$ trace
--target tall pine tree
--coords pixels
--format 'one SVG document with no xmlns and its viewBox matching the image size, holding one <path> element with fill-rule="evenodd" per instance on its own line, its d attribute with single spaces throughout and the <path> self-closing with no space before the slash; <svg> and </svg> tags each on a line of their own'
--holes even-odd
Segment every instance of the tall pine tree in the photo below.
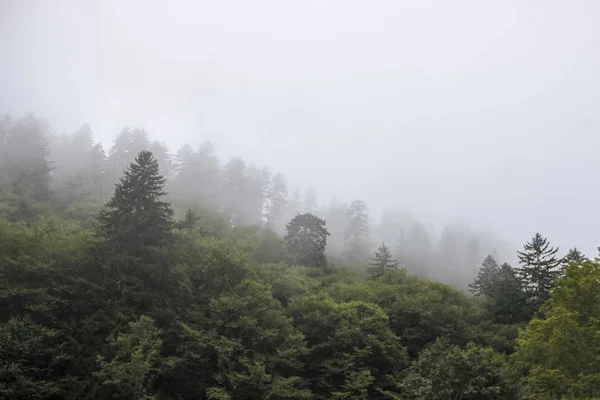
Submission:
<svg viewBox="0 0 600 400">
<path fill-rule="evenodd" d="M 100 232 L 113 252 L 120 254 L 139 255 L 149 246 L 160 247 L 169 243 L 172 238 L 173 218 L 173 211 L 169 202 L 160 200 L 166 193 L 162 190 L 166 180 L 160 174 L 158 164 L 150 151 L 141 151 L 126 171 L 116 186 L 114 195 L 101 211 L 98 217 Z"/>
<path fill-rule="evenodd" d="M 521 281 L 515 270 L 507 263 L 503 263 L 498 269 L 494 283 L 488 290 L 488 295 L 493 301 L 492 309 L 495 322 L 503 324 L 513 324 L 521 322 L 525 316 L 525 299 Z"/>
<path fill-rule="evenodd" d="M 587 260 L 587 258 L 577 247 L 573 247 L 575 248 L 570 249 L 567 254 L 563 259 L 563 263 L 565 267 L 571 263 L 573 262 L 577 264 L 580 264 Z"/>
<path fill-rule="evenodd" d="M 469 284 L 469 291 L 477 296 L 482 295 L 490 295 L 497 279 L 499 270 L 498 265 L 494 258 L 490 255 L 488 255 L 483 262 L 474 281 Z"/>
<path fill-rule="evenodd" d="M 98 233 L 104 240 L 100 257 L 107 270 L 107 278 L 111 288 L 116 288 L 120 292 L 121 308 L 118 312 L 133 317 L 131 311 L 151 313 L 158 308 L 165 309 L 169 299 L 173 297 L 177 287 L 177 276 L 172 267 L 172 261 L 163 248 L 172 243 L 174 223 L 171 204 L 160 199 L 166 194 L 163 189 L 166 180 L 160 175 L 158 164 L 150 151 L 141 151 L 120 180 L 111 199 L 98 214 Z"/>
<path fill-rule="evenodd" d="M 537 232 L 529 243 L 528 241 L 524 246 L 524 250 L 517 252 L 520 265 L 518 273 L 523 283 L 529 306 L 531 307 L 530 312 L 535 312 L 549 298 L 550 292 L 555 286 L 555 278 L 559 276 L 561 272 L 560 266 L 562 260 L 556 256 L 559 249 L 551 246 L 547 239 Z"/>
<path fill-rule="evenodd" d="M 369 264 L 368 271 L 372 277 L 378 277 L 382 276 L 385 272 L 389 270 L 398 268 L 400 262 L 392 258 L 389 247 L 383 243 L 376 252 L 375 250 L 375 256 Z"/>
<path fill-rule="evenodd" d="M 345 257 L 350 261 L 359 262 L 363 262 L 367 260 L 369 252 L 371 248 L 371 241 L 367 207 L 365 202 L 359 200 L 355 200 L 350 205 L 348 209 L 348 224 L 345 233 Z"/>
</svg>

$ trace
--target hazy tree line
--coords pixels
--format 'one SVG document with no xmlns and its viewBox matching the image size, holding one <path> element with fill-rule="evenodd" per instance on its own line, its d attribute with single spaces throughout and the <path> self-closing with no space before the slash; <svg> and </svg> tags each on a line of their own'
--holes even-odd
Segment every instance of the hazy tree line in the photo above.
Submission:
<svg viewBox="0 0 600 400">
<path fill-rule="evenodd" d="M 44 120 L 29 115 L 13 121 L 8 115 L 3 120 L 1 129 L 5 138 L 2 150 L 5 169 L 20 169 L 27 161 L 46 160 L 39 168 L 49 168 L 48 182 L 40 182 L 33 200 L 52 200 L 64 205 L 67 216 L 79 219 L 90 218 L 109 197 L 118 178 L 140 150 L 152 150 L 166 180 L 167 198 L 182 210 L 190 208 L 206 220 L 202 222 L 217 229 L 227 225 L 267 228 L 283 237 L 287 222 L 299 212 L 310 212 L 326 220 L 330 234 L 327 254 L 331 259 L 363 265 L 381 242 L 387 243 L 394 257 L 412 273 L 449 284 L 466 291 L 468 282 L 473 278 L 482 259 L 491 253 L 505 258 L 510 250 L 501 240 L 478 233 L 463 225 L 447 225 L 440 234 L 427 223 L 402 210 L 388 209 L 376 227 L 370 218 L 368 205 L 359 199 L 348 203 L 335 200 L 320 205 L 314 190 L 290 189 L 284 176 L 236 157 L 222 164 L 211 142 L 205 142 L 195 148 L 187 144 L 173 150 L 168 148 L 165 143 L 151 140 L 144 130 L 126 128 L 119 132 L 110 148 L 105 149 L 101 143 L 95 141 L 90 125 L 84 125 L 71 135 L 55 134 Z M 35 216 L 35 203 L 20 205 L 31 209 L 15 211 Z"/>
<path fill-rule="evenodd" d="M 435 241 L 424 222 L 386 219 L 372 232 L 366 203 L 359 201 L 319 208 L 314 192 L 288 194 L 284 178 L 236 158 L 221 166 L 210 143 L 195 149 L 185 145 L 171 157 L 163 144 L 149 142 L 144 131 L 124 129 L 108 152 L 95 142 L 87 125 L 71 136 L 55 137 L 42 121 L 30 115 L 14 121 L 4 118 L 0 127 L 0 397 L 10 399 L 550 399 L 588 399 L 600 396 L 600 298 L 600 263 L 572 248 L 563 258 L 543 235 L 537 234 L 517 252 L 518 264 L 513 267 L 487 248 L 489 244 L 461 228 L 447 227 Z M 461 271 L 472 269 L 474 278 L 469 287 L 474 296 L 410 273 L 426 274 L 462 262 Z M 330 255 L 334 234 L 340 246 Z"/>
</svg>

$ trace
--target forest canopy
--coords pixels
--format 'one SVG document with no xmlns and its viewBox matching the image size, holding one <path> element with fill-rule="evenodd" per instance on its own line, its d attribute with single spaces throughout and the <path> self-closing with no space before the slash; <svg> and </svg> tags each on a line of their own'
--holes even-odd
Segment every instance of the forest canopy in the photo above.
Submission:
<svg viewBox="0 0 600 400">
<path fill-rule="evenodd" d="M 587 257 L 574 247 L 563 258 L 548 238 L 537 232 L 515 254 L 519 264 L 511 265 L 489 243 L 466 230 L 448 226 L 435 240 L 425 222 L 389 212 L 377 228 L 370 225 L 368 205 L 360 199 L 320 206 L 313 190 L 289 192 L 285 176 L 235 158 L 222 165 L 212 144 L 207 142 L 196 148 L 186 144 L 172 154 L 163 142 L 151 141 L 144 130 L 124 128 L 107 151 L 95 138 L 87 124 L 71 135 L 56 135 L 42 119 L 28 115 L 15 119 L 5 115 L 0 122 L 0 397 L 10 399 L 554 399 L 588 399 L 600 396 L 599 259 Z"/>
</svg>

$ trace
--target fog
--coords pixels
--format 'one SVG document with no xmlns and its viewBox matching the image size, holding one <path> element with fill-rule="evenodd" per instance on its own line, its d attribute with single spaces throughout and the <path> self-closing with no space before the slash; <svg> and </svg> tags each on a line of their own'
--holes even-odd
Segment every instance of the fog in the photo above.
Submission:
<svg viewBox="0 0 600 400">
<path fill-rule="evenodd" d="M 600 3 L 593 1 L 350 1 L 300 0 L 292 2 L 272 1 L 12 1 L 0 0 L 0 112 L 17 116 L 30 111 L 47 118 L 56 134 L 75 132 L 85 122 L 108 150 L 123 127 L 144 128 L 152 139 L 166 142 L 172 154 L 187 141 L 195 147 L 206 141 L 214 143 L 222 165 L 234 156 L 285 175 L 290 195 L 294 188 L 314 189 L 321 207 L 336 199 L 348 203 L 358 198 L 367 203 L 374 241 L 397 235 L 380 227 L 385 210 L 399 210 L 421 220 L 440 236 L 446 224 L 466 224 L 483 236 L 498 236 L 489 247 L 516 250 L 538 230 L 563 251 L 575 245 L 589 255 L 596 254 L 598 225 L 600 126 L 600 26 Z"/>
</svg>

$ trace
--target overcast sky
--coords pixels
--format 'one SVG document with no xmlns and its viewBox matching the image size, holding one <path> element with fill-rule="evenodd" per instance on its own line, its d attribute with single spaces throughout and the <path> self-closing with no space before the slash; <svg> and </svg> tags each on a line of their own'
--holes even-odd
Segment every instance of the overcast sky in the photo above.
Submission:
<svg viewBox="0 0 600 400">
<path fill-rule="evenodd" d="M 292 186 L 313 187 L 323 203 L 334 195 L 346 200 L 364 198 L 376 215 L 389 204 L 402 205 L 437 222 L 459 220 L 479 228 L 492 229 L 519 245 L 538 230 L 565 249 L 576 244 L 592 256 L 600 240 L 600 1 L 566 0 L 410 0 L 339 1 L 327 0 L 150 1 L 0 0 L 0 111 L 18 115 L 29 110 L 48 118 L 56 132 L 74 132 L 84 121 L 91 125 L 98 138 L 108 145 L 120 129 L 126 125 L 146 128 L 151 137 L 166 141 L 173 150 L 186 141 L 196 145 L 204 140 L 214 141 L 223 160 L 237 155 L 285 174 Z"/>
</svg>

